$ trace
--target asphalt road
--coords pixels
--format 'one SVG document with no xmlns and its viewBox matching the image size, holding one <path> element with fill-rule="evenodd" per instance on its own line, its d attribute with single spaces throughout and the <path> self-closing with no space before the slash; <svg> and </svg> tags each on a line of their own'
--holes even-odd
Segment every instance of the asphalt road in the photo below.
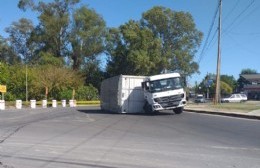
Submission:
<svg viewBox="0 0 260 168">
<path fill-rule="evenodd" d="M 166 112 L 155 115 L 133 115 L 102 113 L 98 107 L 81 107 L 79 108 L 61 108 L 10 110 L 0 111 L 0 168 L 84 168 L 88 167 L 101 168 L 156 168 L 160 167 L 165 168 L 260 168 L 260 121 L 256 120 L 240 119 L 228 117 L 214 116 L 185 112 L 177 116 L 171 112 Z"/>
</svg>

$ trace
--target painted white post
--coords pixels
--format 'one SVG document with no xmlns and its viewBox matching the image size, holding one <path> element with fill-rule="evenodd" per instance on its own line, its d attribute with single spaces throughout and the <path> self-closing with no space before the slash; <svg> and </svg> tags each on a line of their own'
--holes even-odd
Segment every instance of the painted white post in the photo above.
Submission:
<svg viewBox="0 0 260 168">
<path fill-rule="evenodd" d="M 69 100 L 69 106 L 72 107 L 76 107 L 76 100 Z"/>
<path fill-rule="evenodd" d="M 66 107 L 66 100 L 62 100 L 62 107 Z"/>
<path fill-rule="evenodd" d="M 5 110 L 5 100 L 0 100 L 0 110 Z"/>
<path fill-rule="evenodd" d="M 31 107 L 32 109 L 36 108 L 36 100 L 30 100 Z"/>
<path fill-rule="evenodd" d="M 56 100 L 52 100 L 52 107 L 55 108 L 57 107 L 57 101 Z"/>
<path fill-rule="evenodd" d="M 47 100 L 42 100 L 42 108 L 47 108 Z"/>
<path fill-rule="evenodd" d="M 16 100 L 16 108 L 18 109 L 22 109 L 22 100 Z"/>
</svg>

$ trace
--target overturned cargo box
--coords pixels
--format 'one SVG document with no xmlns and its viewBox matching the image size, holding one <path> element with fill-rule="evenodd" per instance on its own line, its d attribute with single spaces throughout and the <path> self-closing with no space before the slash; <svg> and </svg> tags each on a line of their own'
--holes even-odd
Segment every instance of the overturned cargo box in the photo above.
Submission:
<svg viewBox="0 0 260 168">
<path fill-rule="evenodd" d="M 100 95 L 101 103 L 101 108 L 103 111 L 107 111 L 119 113 L 136 113 L 143 112 L 143 108 L 145 101 L 142 87 L 142 83 L 146 77 L 144 76 L 119 75 L 119 76 L 112 77 L 102 81 L 101 86 L 101 91 Z"/>
</svg>

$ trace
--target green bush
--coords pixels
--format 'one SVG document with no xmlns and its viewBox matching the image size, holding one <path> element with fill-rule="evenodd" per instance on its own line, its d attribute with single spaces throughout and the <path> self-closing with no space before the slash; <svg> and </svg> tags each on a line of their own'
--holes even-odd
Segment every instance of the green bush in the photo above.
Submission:
<svg viewBox="0 0 260 168">
<path fill-rule="evenodd" d="M 72 90 L 71 89 L 68 89 L 61 91 L 59 94 L 58 100 L 64 100 L 62 99 L 66 100 L 64 99 L 68 100 L 72 99 Z"/>
<path fill-rule="evenodd" d="M 7 101 L 15 101 L 16 100 L 16 96 L 9 92 L 8 91 L 5 95 L 4 93 L 4 99 Z M 1 94 L 1 98 L 2 100 L 2 96 Z"/>
<path fill-rule="evenodd" d="M 81 100 L 98 100 L 98 91 L 94 86 L 90 85 L 86 86 L 83 86 L 79 87 L 76 91 L 75 99 L 80 101 Z"/>
<path fill-rule="evenodd" d="M 84 82 L 81 74 L 75 72 L 70 69 L 51 66 L 28 66 L 27 68 L 23 65 L 18 64 L 11 66 L 0 62 L 0 73 L 1 71 L 0 79 L 0 83 L 7 86 L 7 93 L 5 93 L 4 97 L 6 101 L 14 101 L 18 99 L 25 101 L 26 97 L 26 73 L 27 75 L 28 96 L 28 100 L 32 99 L 41 100 L 46 98 L 46 87 L 48 92 L 48 100 L 54 99 L 59 100 L 65 99 L 68 100 L 72 99 L 72 88 L 76 88 L 75 99 L 80 101 L 81 100 L 85 101 L 90 100 L 98 100 L 98 90 L 92 85 L 82 86 Z M 47 60 L 46 64 L 51 61 L 52 60 Z"/>
</svg>

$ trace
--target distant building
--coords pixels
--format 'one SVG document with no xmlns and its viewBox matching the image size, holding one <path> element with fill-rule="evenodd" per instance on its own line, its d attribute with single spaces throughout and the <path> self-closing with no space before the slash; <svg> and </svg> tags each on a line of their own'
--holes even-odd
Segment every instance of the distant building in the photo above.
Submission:
<svg viewBox="0 0 260 168">
<path fill-rule="evenodd" d="M 248 99 L 255 100 L 260 100 L 260 74 L 242 74 L 244 75 L 240 75 L 243 79 L 245 82 L 243 88 L 242 87 L 243 92 L 247 93 Z"/>
</svg>

